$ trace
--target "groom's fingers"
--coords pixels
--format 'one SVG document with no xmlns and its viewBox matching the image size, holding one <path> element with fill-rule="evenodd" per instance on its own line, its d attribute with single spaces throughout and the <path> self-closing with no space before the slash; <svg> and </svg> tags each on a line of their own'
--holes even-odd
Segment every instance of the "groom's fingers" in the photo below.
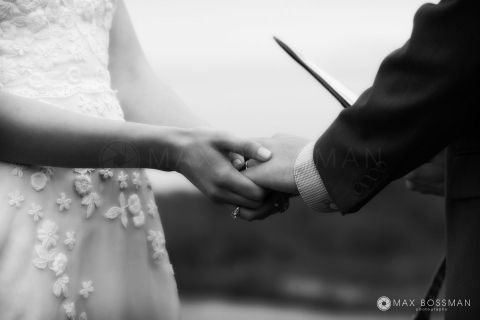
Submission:
<svg viewBox="0 0 480 320">
<path fill-rule="evenodd" d="M 288 198 L 285 198 L 285 196 L 279 193 L 272 193 L 260 207 L 256 209 L 241 208 L 239 213 L 239 217 L 247 221 L 262 220 L 274 214 L 278 213 L 282 211 L 282 204 L 286 203 L 288 208 Z"/>
<path fill-rule="evenodd" d="M 259 143 L 252 140 L 244 139 L 233 136 L 228 135 L 224 135 L 219 138 L 218 143 L 219 147 L 227 151 L 237 153 L 245 157 L 253 159 L 264 162 L 269 160 L 272 156 L 272 152 L 263 146 Z"/>
<path fill-rule="evenodd" d="M 445 185 L 442 183 L 438 183 L 424 182 L 420 180 L 414 181 L 406 179 L 405 183 L 406 187 L 410 190 L 424 194 L 443 196 L 444 196 L 445 192 Z"/>
<path fill-rule="evenodd" d="M 423 165 L 412 171 L 405 176 L 408 179 L 413 181 L 418 180 L 429 181 L 433 183 L 441 182 L 445 180 L 445 172 L 443 167 L 441 167 L 428 163 Z"/>
</svg>

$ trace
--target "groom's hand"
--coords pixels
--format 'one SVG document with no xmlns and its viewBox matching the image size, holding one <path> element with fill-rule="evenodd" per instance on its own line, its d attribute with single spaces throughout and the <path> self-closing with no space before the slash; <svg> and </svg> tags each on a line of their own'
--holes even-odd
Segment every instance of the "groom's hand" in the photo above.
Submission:
<svg viewBox="0 0 480 320">
<path fill-rule="evenodd" d="M 297 157 L 300 152 L 308 142 L 306 139 L 291 135 L 282 134 L 278 134 L 270 138 L 257 139 L 257 141 L 271 151 L 273 155 L 269 161 L 265 162 L 260 162 L 252 160 L 248 161 L 248 169 L 244 174 L 258 185 L 271 190 L 292 195 L 297 195 L 298 191 L 294 176 L 294 165 Z"/>
<path fill-rule="evenodd" d="M 272 151 L 273 156 L 268 162 L 260 162 L 253 160 L 248 160 L 248 169 L 243 173 L 256 184 L 267 189 L 274 191 L 268 195 L 261 207 L 254 209 L 241 208 L 240 217 L 248 221 L 264 219 L 269 216 L 276 213 L 285 211 L 288 207 L 290 197 L 298 194 L 297 188 L 294 176 L 294 164 L 299 153 L 308 142 L 308 140 L 291 135 L 279 134 L 269 138 L 256 139 L 260 144 Z"/>
<path fill-rule="evenodd" d="M 406 175 L 406 185 L 408 189 L 424 194 L 443 196 L 445 195 L 445 178 L 446 168 L 445 149 L 431 160 Z"/>
</svg>

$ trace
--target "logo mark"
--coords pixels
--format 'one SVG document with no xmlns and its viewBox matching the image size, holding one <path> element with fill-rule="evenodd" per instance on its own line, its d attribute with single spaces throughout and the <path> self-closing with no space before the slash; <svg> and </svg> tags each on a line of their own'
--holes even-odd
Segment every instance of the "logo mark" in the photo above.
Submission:
<svg viewBox="0 0 480 320">
<path fill-rule="evenodd" d="M 139 153 L 136 147 L 132 144 L 127 142 L 121 141 L 115 141 L 108 144 L 101 150 L 100 155 L 100 167 L 105 168 L 139 168 L 140 164 L 140 158 Z"/>
<path fill-rule="evenodd" d="M 391 301 L 388 297 L 384 296 L 380 297 L 379 297 L 377 301 L 377 306 L 379 310 L 384 311 L 388 311 L 391 307 Z"/>
</svg>

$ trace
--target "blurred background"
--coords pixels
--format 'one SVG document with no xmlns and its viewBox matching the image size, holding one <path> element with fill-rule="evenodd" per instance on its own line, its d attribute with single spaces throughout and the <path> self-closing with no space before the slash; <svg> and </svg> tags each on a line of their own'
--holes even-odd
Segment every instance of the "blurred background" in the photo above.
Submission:
<svg viewBox="0 0 480 320">
<path fill-rule="evenodd" d="M 405 319 L 412 310 L 402 308 L 401 313 L 377 311 L 376 301 L 379 296 L 418 299 L 422 297 L 439 260 L 443 255 L 443 199 L 408 192 L 401 181 L 393 183 L 359 213 L 347 216 L 318 214 L 311 211 L 297 199 L 287 213 L 275 216 L 266 221 L 251 223 L 231 220 L 231 207 L 213 205 L 179 175 L 153 172 L 157 198 L 165 228 L 168 248 L 175 270 L 183 306 L 184 320 L 251 319 L 265 320 L 356 319 Z M 359 94 L 369 86 L 383 57 L 406 41 L 411 31 L 413 15 L 423 0 L 239 0 L 126 0 L 135 27 L 145 52 L 160 78 L 169 85 L 198 113 L 215 126 L 245 136 L 269 136 L 277 132 L 287 132 L 313 139 L 320 135 L 341 110 L 339 104 L 273 42 L 272 36 L 277 35 Z"/>
</svg>

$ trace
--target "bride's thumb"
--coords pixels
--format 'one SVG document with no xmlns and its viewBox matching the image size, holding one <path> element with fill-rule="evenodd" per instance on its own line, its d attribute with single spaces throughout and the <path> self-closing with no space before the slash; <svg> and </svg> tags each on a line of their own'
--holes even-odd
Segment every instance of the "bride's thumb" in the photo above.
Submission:
<svg viewBox="0 0 480 320">
<path fill-rule="evenodd" d="M 270 160 L 272 157 L 272 152 L 261 144 L 255 141 L 251 140 L 232 137 L 224 137 L 223 145 L 228 151 L 240 154 L 246 158 L 253 159 L 263 162 Z"/>
</svg>

